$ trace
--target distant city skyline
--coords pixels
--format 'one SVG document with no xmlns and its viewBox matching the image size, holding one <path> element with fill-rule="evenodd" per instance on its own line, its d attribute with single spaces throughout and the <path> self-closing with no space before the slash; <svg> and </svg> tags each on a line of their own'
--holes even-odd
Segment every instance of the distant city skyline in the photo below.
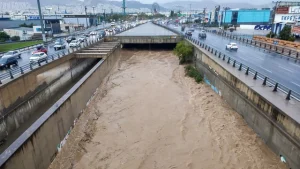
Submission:
<svg viewBox="0 0 300 169">
<path fill-rule="evenodd" d="M 219 3 L 248 3 L 252 4 L 259 5 L 270 3 L 272 3 L 272 0 L 250 0 L 252 1 L 246 0 L 213 0 L 214 2 Z M 207 1 L 211 1 L 209 0 L 127 0 L 130 1 L 138 1 L 142 3 L 150 4 L 155 3 L 155 2 L 160 4 L 172 2 L 181 1 L 187 1 L 196 2 Z M 108 0 L 111 1 L 123 1 L 121 0 Z M 284 1 L 286 0 L 282 0 Z"/>
</svg>

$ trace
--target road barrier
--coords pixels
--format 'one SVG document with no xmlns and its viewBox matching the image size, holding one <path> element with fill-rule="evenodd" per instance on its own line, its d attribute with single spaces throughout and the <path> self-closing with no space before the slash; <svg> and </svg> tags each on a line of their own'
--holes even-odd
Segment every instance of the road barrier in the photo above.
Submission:
<svg viewBox="0 0 300 169">
<path fill-rule="evenodd" d="M 243 43 L 249 44 L 253 46 L 261 48 L 270 52 L 273 52 L 278 53 L 291 58 L 295 59 L 295 61 L 298 61 L 299 59 L 300 54 L 298 50 L 289 48 L 284 46 L 281 46 L 264 42 L 258 41 L 251 39 L 249 39 L 239 36 L 229 34 L 231 33 L 212 31 L 214 30 L 205 30 L 208 32 L 222 36 L 230 39 L 239 41 Z"/>
<path fill-rule="evenodd" d="M 105 38 L 100 39 L 96 38 L 98 39 L 94 40 L 87 41 L 80 45 L 80 47 L 76 48 L 71 48 L 65 52 L 64 51 L 53 54 L 48 56 L 45 62 L 29 63 L 19 67 L 18 68 L 8 69 L 7 72 L 0 74 L 0 85 L 3 84 L 3 81 L 9 79 L 13 79 L 22 74 L 27 73 L 34 69 L 49 63 L 49 62 L 53 62 L 52 61 L 60 58 L 68 54 L 73 53 L 83 48 L 87 47 L 104 39 Z M 120 33 L 121 33 L 130 29 L 134 28 L 135 27 L 131 27 L 129 28 L 119 32 Z M 28 48 L 24 48 L 24 50 L 28 50 Z M 37 46 L 39 45 L 35 45 L 35 47 Z M 140 24 L 136 25 L 139 26 Z M 114 34 L 110 35 L 113 36 Z"/>
<path fill-rule="evenodd" d="M 277 82 L 269 77 L 266 76 L 250 67 L 243 64 L 228 56 L 208 45 L 194 38 L 189 36 L 185 36 L 185 38 L 194 44 L 206 50 L 215 56 L 227 63 L 230 64 L 234 67 L 235 67 L 240 71 L 244 71 L 246 76 L 247 75 L 251 75 L 253 76 L 253 80 L 257 80 L 259 79 L 263 81 L 261 85 L 273 87 L 273 92 L 277 92 L 280 91 L 286 94 L 286 100 L 290 100 L 292 98 L 298 101 L 300 101 L 300 94 Z"/>
</svg>

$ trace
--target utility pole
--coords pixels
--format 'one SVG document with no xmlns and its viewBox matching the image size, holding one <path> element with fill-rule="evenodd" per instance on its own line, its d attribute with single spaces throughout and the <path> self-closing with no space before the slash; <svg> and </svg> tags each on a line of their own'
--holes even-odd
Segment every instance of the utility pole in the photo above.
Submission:
<svg viewBox="0 0 300 169">
<path fill-rule="evenodd" d="M 46 39 L 44 27 L 42 14 L 40 5 L 40 1 L 38 0 L 37 1 L 38 9 L 39 13 L 40 21 L 42 33 L 43 42 L 45 43 L 46 41 Z"/>
<path fill-rule="evenodd" d="M 96 25 L 94 24 L 95 18 L 95 6 L 92 6 L 93 10 L 93 16 L 94 14 L 93 19 L 93 23 L 92 21 L 93 25 Z"/>
<path fill-rule="evenodd" d="M 86 21 L 86 26 L 88 29 L 88 21 L 87 16 L 88 18 L 87 13 L 87 7 L 85 5 L 85 9 Z"/>
<path fill-rule="evenodd" d="M 279 2 L 280 4 L 280 1 L 276 1 L 275 4 L 274 8 L 273 6 L 272 20 L 271 23 L 272 21 L 271 26 L 271 30 L 270 37 L 271 39 L 271 34 L 274 33 L 276 34 L 277 30 L 277 27 L 275 31 L 274 28 L 275 30 L 274 25 L 275 17 L 278 5 Z M 271 2 L 274 3 L 274 1 Z"/>
<path fill-rule="evenodd" d="M 123 0 L 122 9 L 123 7 L 123 15 L 126 15 L 126 9 L 125 11 L 126 7 L 125 0 Z"/>
</svg>

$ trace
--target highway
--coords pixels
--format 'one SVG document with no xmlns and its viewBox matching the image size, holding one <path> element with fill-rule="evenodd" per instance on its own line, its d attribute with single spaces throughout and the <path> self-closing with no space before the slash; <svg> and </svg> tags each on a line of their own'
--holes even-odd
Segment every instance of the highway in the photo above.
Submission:
<svg viewBox="0 0 300 169">
<path fill-rule="evenodd" d="M 300 94 L 300 64 L 295 63 L 293 59 L 288 60 L 286 56 L 275 53 L 264 52 L 264 50 L 259 48 L 244 44 L 238 41 L 233 40 L 213 34 L 207 32 L 207 40 L 199 40 L 212 47 L 243 64 L 246 65 L 283 85 L 296 92 Z M 236 42 L 239 48 L 237 52 L 231 51 L 225 49 L 225 45 L 230 42 Z M 180 26 L 176 27 L 173 25 L 169 25 L 169 27 L 180 32 L 181 28 Z M 193 33 L 193 38 L 198 39 L 198 35 L 199 31 L 195 30 Z M 184 29 L 188 31 L 188 28 Z"/>
<path fill-rule="evenodd" d="M 29 63 L 29 59 L 32 53 L 35 49 L 34 48 L 24 51 L 21 52 L 21 59 L 18 59 L 18 62 L 19 66 L 22 66 Z M 47 45 L 49 46 L 46 47 L 48 51 L 48 55 L 51 55 L 59 52 L 66 51 L 70 48 L 69 47 L 67 43 L 66 49 L 62 50 L 55 51 L 53 47 L 54 46 L 54 42 L 51 43 Z M 86 33 L 90 31 L 93 31 L 97 29 L 101 29 L 110 27 L 110 24 L 105 24 L 107 25 L 100 25 L 96 27 L 92 27 L 86 30 L 83 30 L 81 33 L 81 34 Z M 90 36 L 92 37 L 87 38 L 87 40 L 91 40 L 96 37 L 94 36 Z M 8 70 L 0 70 L 0 74 L 5 72 Z M 11 69 L 17 68 L 19 67 L 17 66 Z M 76 36 L 78 37 L 81 35 Z"/>
<path fill-rule="evenodd" d="M 18 59 L 18 66 L 13 66 L 9 69 L 4 69 L 0 70 L 0 80 L 5 80 L 2 78 L 7 77 L 3 74 L 5 74 L 10 70 L 15 71 L 13 70 L 19 69 L 19 67 L 23 66 L 29 63 L 29 58 L 31 57 L 32 53 L 35 49 L 36 48 L 31 48 L 33 49 L 26 50 L 21 52 L 21 57 L 22 58 Z M 105 28 L 109 28 L 111 27 L 110 24 L 106 24 L 104 25 L 100 25 L 93 27 L 90 28 L 76 33 L 77 36 L 74 36 L 77 38 L 81 36 L 82 34 L 101 29 Z M 66 49 L 60 50 L 55 51 L 53 47 L 54 47 L 54 42 L 51 43 L 46 46 L 46 47 L 48 51 L 48 56 L 60 53 L 65 52 L 70 49 L 69 48 L 69 47 L 65 40 L 66 45 Z M 87 41 L 90 41 L 96 38 L 96 36 L 91 36 L 87 38 Z M 73 34 L 72 32 L 71 34 Z"/>
</svg>

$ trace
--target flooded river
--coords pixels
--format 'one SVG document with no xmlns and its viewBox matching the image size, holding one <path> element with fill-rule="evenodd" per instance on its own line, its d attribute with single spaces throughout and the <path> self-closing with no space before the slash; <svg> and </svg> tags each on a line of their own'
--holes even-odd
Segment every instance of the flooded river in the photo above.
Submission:
<svg viewBox="0 0 300 169">
<path fill-rule="evenodd" d="M 54 169 L 285 169 L 284 164 L 280 160 L 247 125 L 241 116 L 233 110 L 216 94 L 206 84 L 196 84 L 193 79 L 184 76 L 184 67 L 178 65 L 178 59 L 169 51 L 128 51 L 124 50 L 120 62 L 99 88 L 95 96 L 79 119 L 67 142 L 58 154 L 49 168 Z"/>
</svg>

